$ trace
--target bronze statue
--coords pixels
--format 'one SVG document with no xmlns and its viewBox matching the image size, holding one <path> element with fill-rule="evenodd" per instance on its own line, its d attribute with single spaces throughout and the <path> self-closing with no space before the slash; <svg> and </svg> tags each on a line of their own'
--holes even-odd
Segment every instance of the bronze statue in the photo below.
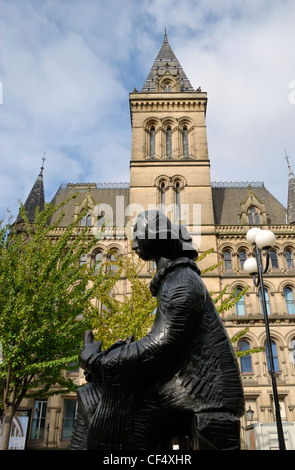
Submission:
<svg viewBox="0 0 295 470">
<path fill-rule="evenodd" d="M 80 354 L 80 366 L 84 369 L 89 383 L 78 390 L 79 409 L 70 449 L 134 450 L 151 450 L 162 449 L 175 436 L 189 436 L 192 449 L 216 449 L 239 450 L 240 417 L 244 414 L 244 399 L 238 364 L 230 341 L 210 295 L 200 277 L 200 272 L 195 262 L 198 254 L 193 246 L 191 237 L 184 226 L 174 226 L 162 212 L 155 210 L 138 214 L 134 230 L 133 248 L 143 260 L 157 260 L 157 272 L 151 282 L 150 289 L 153 296 L 157 296 L 158 301 L 154 324 L 150 332 L 140 340 L 134 342 L 132 337 L 114 344 L 108 351 L 101 351 L 101 343 L 95 343 L 92 332 L 86 332 L 84 347 Z"/>
</svg>

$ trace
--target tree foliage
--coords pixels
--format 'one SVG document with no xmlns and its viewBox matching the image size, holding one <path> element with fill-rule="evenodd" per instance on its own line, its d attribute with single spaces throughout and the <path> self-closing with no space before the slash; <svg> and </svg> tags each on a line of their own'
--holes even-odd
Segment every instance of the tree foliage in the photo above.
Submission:
<svg viewBox="0 0 295 470">
<path fill-rule="evenodd" d="M 48 204 L 42 212 L 36 211 L 34 224 L 30 224 L 21 205 L 20 212 L 24 221 L 21 226 L 17 225 L 2 224 L 0 230 L 0 342 L 1 346 L 0 391 L 0 405 L 4 409 L 6 422 L 11 421 L 14 413 L 23 398 L 48 396 L 53 393 L 75 390 L 75 386 L 71 380 L 67 379 L 63 371 L 70 367 L 70 363 L 77 360 L 77 352 L 82 344 L 84 330 L 90 327 L 90 318 L 94 313 L 93 299 L 97 285 L 100 281 L 100 276 L 94 276 L 93 270 L 87 265 L 80 266 L 79 261 L 81 254 L 88 253 L 95 241 L 86 228 L 78 226 L 83 214 L 62 231 L 60 236 L 53 238 L 52 234 L 62 221 L 62 213 L 53 225 L 49 222 L 53 214 L 69 201 L 65 202 L 56 208 Z"/>
<path fill-rule="evenodd" d="M 101 283 L 97 288 L 97 297 L 101 303 L 101 311 L 96 313 L 92 320 L 93 329 L 96 333 L 97 339 L 103 341 L 103 347 L 108 347 L 116 341 L 120 339 L 124 339 L 133 334 L 135 340 L 139 339 L 144 336 L 152 325 L 153 321 L 153 314 L 157 304 L 156 299 L 152 297 L 149 288 L 149 283 L 142 274 L 144 263 L 132 253 L 128 256 L 117 256 L 115 261 L 102 264 L 101 271 L 110 273 L 108 275 L 104 275 Z M 128 289 L 128 295 L 124 295 L 122 300 L 114 297 L 113 292 L 119 282 L 124 283 L 125 289 Z"/>
</svg>

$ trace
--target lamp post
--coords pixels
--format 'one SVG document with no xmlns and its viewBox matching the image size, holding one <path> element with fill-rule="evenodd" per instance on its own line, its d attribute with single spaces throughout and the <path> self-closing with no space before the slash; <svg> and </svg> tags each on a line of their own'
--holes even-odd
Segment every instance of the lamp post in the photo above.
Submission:
<svg viewBox="0 0 295 470">
<path fill-rule="evenodd" d="M 267 272 L 269 265 L 270 248 L 274 246 L 276 239 L 275 235 L 271 231 L 258 228 L 252 228 L 247 233 L 246 237 L 249 243 L 254 244 L 255 248 L 255 258 L 250 258 L 245 261 L 243 270 L 253 276 L 253 281 L 256 288 L 260 285 L 261 291 L 262 308 L 265 322 L 266 334 L 269 359 L 269 366 L 272 384 L 273 393 L 275 408 L 277 429 L 279 445 L 279 450 L 285 450 L 285 444 L 278 396 L 272 348 L 268 317 L 265 294 L 263 275 Z M 265 248 L 266 254 L 266 265 L 264 269 L 262 263 L 261 250 Z"/>
</svg>

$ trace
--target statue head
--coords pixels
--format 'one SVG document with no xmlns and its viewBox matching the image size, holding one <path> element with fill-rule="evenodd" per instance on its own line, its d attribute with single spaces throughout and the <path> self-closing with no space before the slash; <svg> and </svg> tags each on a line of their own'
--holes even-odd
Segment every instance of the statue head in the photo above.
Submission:
<svg viewBox="0 0 295 470">
<path fill-rule="evenodd" d="M 179 257 L 187 257 L 191 259 L 197 259 L 198 255 L 197 249 L 193 245 L 192 239 L 184 225 L 180 225 L 173 224 L 165 214 L 159 210 L 151 210 L 139 213 L 133 231 L 134 235 L 132 249 L 134 249 L 140 258 L 144 260 L 157 260 L 160 258 L 175 259 Z"/>
</svg>

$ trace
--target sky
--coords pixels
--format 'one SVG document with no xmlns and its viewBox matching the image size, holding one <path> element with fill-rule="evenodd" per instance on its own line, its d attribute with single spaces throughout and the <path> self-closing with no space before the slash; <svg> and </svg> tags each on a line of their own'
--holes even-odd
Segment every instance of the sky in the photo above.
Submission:
<svg viewBox="0 0 295 470">
<path fill-rule="evenodd" d="M 4 217 L 7 209 L 17 214 L 20 201 L 24 203 L 37 177 L 45 154 L 44 179 L 46 202 L 51 200 L 62 183 L 93 182 L 128 182 L 131 153 L 131 130 L 129 106 L 129 94 L 136 88 L 140 90 L 161 47 L 166 29 L 170 45 L 194 88 L 207 92 L 208 100 L 206 123 L 212 181 L 263 181 L 266 187 L 285 207 L 287 203 L 288 171 L 285 152 L 295 173 L 295 4 L 294 0 L 135 0 L 0 0 L 0 163 L 0 219 Z"/>
</svg>

